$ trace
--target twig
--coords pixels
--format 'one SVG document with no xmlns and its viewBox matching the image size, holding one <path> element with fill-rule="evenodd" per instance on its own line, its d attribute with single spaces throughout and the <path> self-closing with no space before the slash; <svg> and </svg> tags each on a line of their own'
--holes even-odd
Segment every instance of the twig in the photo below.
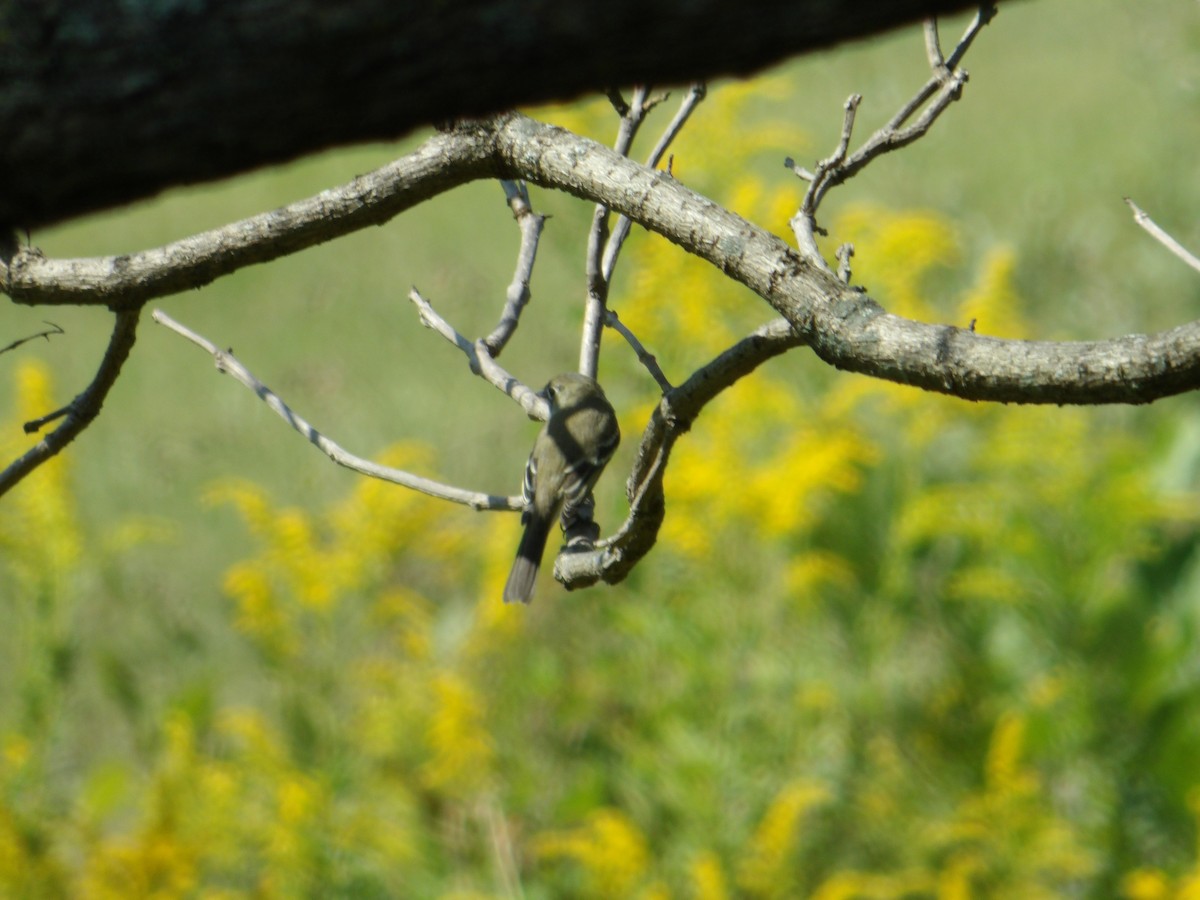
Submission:
<svg viewBox="0 0 1200 900">
<path fill-rule="evenodd" d="M 945 61 L 941 50 L 938 30 L 937 19 L 932 17 L 925 21 L 924 28 L 926 51 L 929 64 L 932 69 L 936 70 L 945 66 Z"/>
<path fill-rule="evenodd" d="M 609 309 L 606 313 L 605 324 L 620 333 L 634 350 L 639 359 L 655 380 L 663 392 L 672 391 L 672 385 L 666 377 L 653 354 L 649 353 L 637 337 L 619 319 L 615 311 Z"/>
<path fill-rule="evenodd" d="M 506 301 L 496 328 L 483 341 L 491 356 L 498 357 L 517 328 L 521 313 L 530 298 L 530 283 L 540 237 L 546 217 L 533 212 L 526 183 L 502 179 L 500 183 L 505 193 L 508 204 L 521 231 L 521 240 L 514 274 L 506 293 Z"/>
<path fill-rule="evenodd" d="M 1133 212 L 1135 221 L 1165 247 L 1171 252 L 1195 270 L 1200 271 L 1200 260 L 1163 229 L 1130 198 L 1123 198 Z"/>
<path fill-rule="evenodd" d="M 586 258 L 586 275 L 587 293 L 581 343 L 579 371 L 594 378 L 597 376 L 600 345 L 609 288 L 609 281 L 602 276 L 601 261 L 604 246 L 608 237 L 609 210 L 604 205 L 597 205 L 594 211 L 592 224 L 589 234 Z"/>
<path fill-rule="evenodd" d="M 828 266 L 821 255 L 816 242 L 816 233 L 820 232 L 815 220 L 816 211 L 830 183 L 844 167 L 858 108 L 863 96 L 856 93 L 849 96 L 843 105 L 844 110 L 843 123 L 838 144 L 832 154 L 818 162 L 813 172 L 797 169 L 789 157 L 784 163 L 811 183 L 799 210 L 793 218 L 792 223 L 799 249 L 804 256 L 827 270 Z"/>
<path fill-rule="evenodd" d="M 842 130 L 837 148 L 811 172 L 798 166 L 790 157 L 783 163 L 798 176 L 810 183 L 799 209 L 790 222 L 800 251 L 811 263 L 830 271 L 817 246 L 816 235 L 823 233 L 816 223 L 816 214 L 821 202 L 828 191 L 850 179 L 879 156 L 904 147 L 922 137 L 952 102 L 958 99 L 969 74 L 958 65 L 978 34 L 996 14 L 995 3 L 985 1 L 980 7 L 950 56 L 943 59 L 935 21 L 927 23 L 924 30 L 926 53 L 932 72 L 930 78 L 900 110 L 853 153 L 848 153 L 849 141 L 860 96 L 854 93 L 846 102 Z"/>
<path fill-rule="evenodd" d="M 544 421 L 549 415 L 549 406 L 544 398 L 510 374 L 494 360 L 483 340 L 471 342 L 435 311 L 429 301 L 415 287 L 410 290 L 409 298 L 418 309 L 422 324 L 438 333 L 461 350 L 467 358 L 471 371 L 481 377 L 519 403 L 526 413 L 532 418 Z"/>
<path fill-rule="evenodd" d="M 589 237 L 587 271 L 589 299 L 585 316 L 584 343 L 581 354 L 581 371 L 594 376 L 599 347 L 599 327 L 601 323 L 617 329 L 637 352 L 639 359 L 655 379 L 662 390 L 670 390 L 670 384 L 655 359 L 620 322 L 616 314 L 607 309 L 608 291 L 619 254 L 631 229 L 631 221 L 626 215 L 618 215 L 610 235 L 608 231 L 609 210 L 598 205 Z M 707 90 L 704 83 L 693 84 L 647 159 L 647 168 L 655 169 L 698 105 L 705 99 Z M 631 138 L 645 113 L 656 101 L 646 102 L 644 93 L 634 93 L 634 105 L 623 120 L 623 128 L 618 140 L 618 150 L 621 145 L 621 137 L 628 133 Z M 667 177 L 672 177 L 669 165 Z"/>
<path fill-rule="evenodd" d="M 835 252 L 835 256 L 838 261 L 837 273 L 839 280 L 846 284 L 850 283 L 852 275 L 852 269 L 851 260 L 854 255 L 854 247 L 852 243 L 844 243 L 839 246 Z"/>
<path fill-rule="evenodd" d="M 952 69 L 957 68 L 961 61 L 983 28 L 987 26 L 997 14 L 997 3 L 986 0 L 980 3 L 976 15 L 968 25 L 954 50 L 946 61 L 946 66 Z"/>
<path fill-rule="evenodd" d="M 213 356 L 218 371 L 232 376 L 267 404 L 270 409 L 337 464 L 362 474 L 400 485 L 433 497 L 463 504 L 477 510 L 519 510 L 523 508 L 522 497 L 493 495 L 456 488 L 397 469 L 376 464 L 350 453 L 322 434 L 296 413 L 268 387 L 260 381 L 228 351 L 222 351 L 210 341 L 174 320 L 160 310 L 151 313 L 154 320 L 200 347 Z"/>
<path fill-rule="evenodd" d="M 599 353 L 610 281 L 605 275 L 602 261 L 609 236 L 609 208 L 599 203 L 595 209 L 586 252 L 586 275 L 587 293 L 580 351 L 579 371 L 594 378 L 597 374 Z M 648 111 L 654 104 L 648 102 L 648 86 L 635 86 L 631 102 L 626 104 L 619 94 L 610 93 L 610 99 L 621 118 L 613 150 L 623 156 L 628 156 L 634 139 Z"/>
<path fill-rule="evenodd" d="M 702 83 L 695 83 L 691 87 L 672 120 L 664 131 L 645 163 L 650 168 L 657 168 L 667 150 L 685 125 L 696 108 L 706 97 L 706 85 Z M 631 220 L 626 216 L 620 215 L 613 226 L 611 234 L 604 249 L 601 271 L 605 280 L 610 282 L 613 274 L 619 253 L 631 229 Z M 667 166 L 669 176 L 671 167 Z"/>
<path fill-rule="evenodd" d="M 13 350 L 26 343 L 34 340 L 40 337 L 45 338 L 48 342 L 51 335 L 58 335 L 66 333 L 61 327 L 54 323 L 47 321 L 43 322 L 51 328 L 27 336 L 16 340 L 4 347 L 0 349 L 0 354 Z"/>
<path fill-rule="evenodd" d="M 91 383 L 64 408 L 31 423 L 26 423 L 25 430 L 29 432 L 35 431 L 48 422 L 58 418 L 65 418 L 58 427 L 0 473 L 0 496 L 5 493 L 43 463 L 58 453 L 81 433 L 100 413 L 102 406 L 134 344 L 140 309 L 117 311 L 112 334 L 104 356 Z"/>
</svg>

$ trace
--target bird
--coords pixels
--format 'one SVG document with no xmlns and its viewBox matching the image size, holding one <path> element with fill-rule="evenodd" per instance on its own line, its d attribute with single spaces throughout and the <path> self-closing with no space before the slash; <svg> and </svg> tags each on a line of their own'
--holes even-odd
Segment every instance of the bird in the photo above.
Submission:
<svg viewBox="0 0 1200 900">
<path fill-rule="evenodd" d="M 537 575 L 551 529 L 559 514 L 572 512 L 585 501 L 621 441 L 616 413 L 596 380 L 583 374 L 568 372 L 553 377 L 541 393 L 549 403 L 550 415 L 537 437 L 524 471 L 522 494 L 525 504 L 522 519 L 524 530 L 503 594 L 504 602 L 530 603 Z"/>
</svg>

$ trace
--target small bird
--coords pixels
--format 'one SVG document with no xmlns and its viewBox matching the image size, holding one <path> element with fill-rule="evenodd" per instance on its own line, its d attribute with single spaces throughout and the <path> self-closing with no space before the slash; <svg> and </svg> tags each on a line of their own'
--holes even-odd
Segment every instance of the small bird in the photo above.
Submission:
<svg viewBox="0 0 1200 900">
<path fill-rule="evenodd" d="M 570 512 L 584 502 L 619 444 L 620 435 L 616 414 L 596 380 L 583 374 L 565 373 L 552 378 L 541 393 L 550 404 L 550 416 L 537 437 L 525 469 L 522 494 L 526 505 L 522 517 L 524 531 L 504 591 L 504 601 L 529 603 L 551 528 L 561 511 Z"/>
</svg>

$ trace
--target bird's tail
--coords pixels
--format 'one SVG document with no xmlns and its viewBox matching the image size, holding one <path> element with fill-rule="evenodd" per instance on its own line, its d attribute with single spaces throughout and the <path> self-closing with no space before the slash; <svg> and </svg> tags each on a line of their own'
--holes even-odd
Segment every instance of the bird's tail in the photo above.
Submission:
<svg viewBox="0 0 1200 900">
<path fill-rule="evenodd" d="M 530 516 L 527 523 L 512 567 L 504 591 L 503 598 L 505 602 L 517 601 L 528 604 L 531 600 L 538 572 L 550 531 L 550 523 L 537 516 Z"/>
</svg>

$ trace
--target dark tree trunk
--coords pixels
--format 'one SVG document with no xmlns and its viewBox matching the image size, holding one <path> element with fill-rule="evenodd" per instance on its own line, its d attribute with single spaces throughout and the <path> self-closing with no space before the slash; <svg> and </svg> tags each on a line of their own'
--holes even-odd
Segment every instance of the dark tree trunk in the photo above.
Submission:
<svg viewBox="0 0 1200 900">
<path fill-rule="evenodd" d="M 616 84 L 667 84 L 755 70 L 794 54 L 874 33 L 929 14 L 976 5 L 966 0 L 611 0 L 340 0 L 70 0 L 0 0 L 0 225 L 33 227 L 142 198 L 169 186 L 225 176 L 336 145 L 396 137 L 418 126 L 519 105 L 562 99 Z"/>
</svg>

